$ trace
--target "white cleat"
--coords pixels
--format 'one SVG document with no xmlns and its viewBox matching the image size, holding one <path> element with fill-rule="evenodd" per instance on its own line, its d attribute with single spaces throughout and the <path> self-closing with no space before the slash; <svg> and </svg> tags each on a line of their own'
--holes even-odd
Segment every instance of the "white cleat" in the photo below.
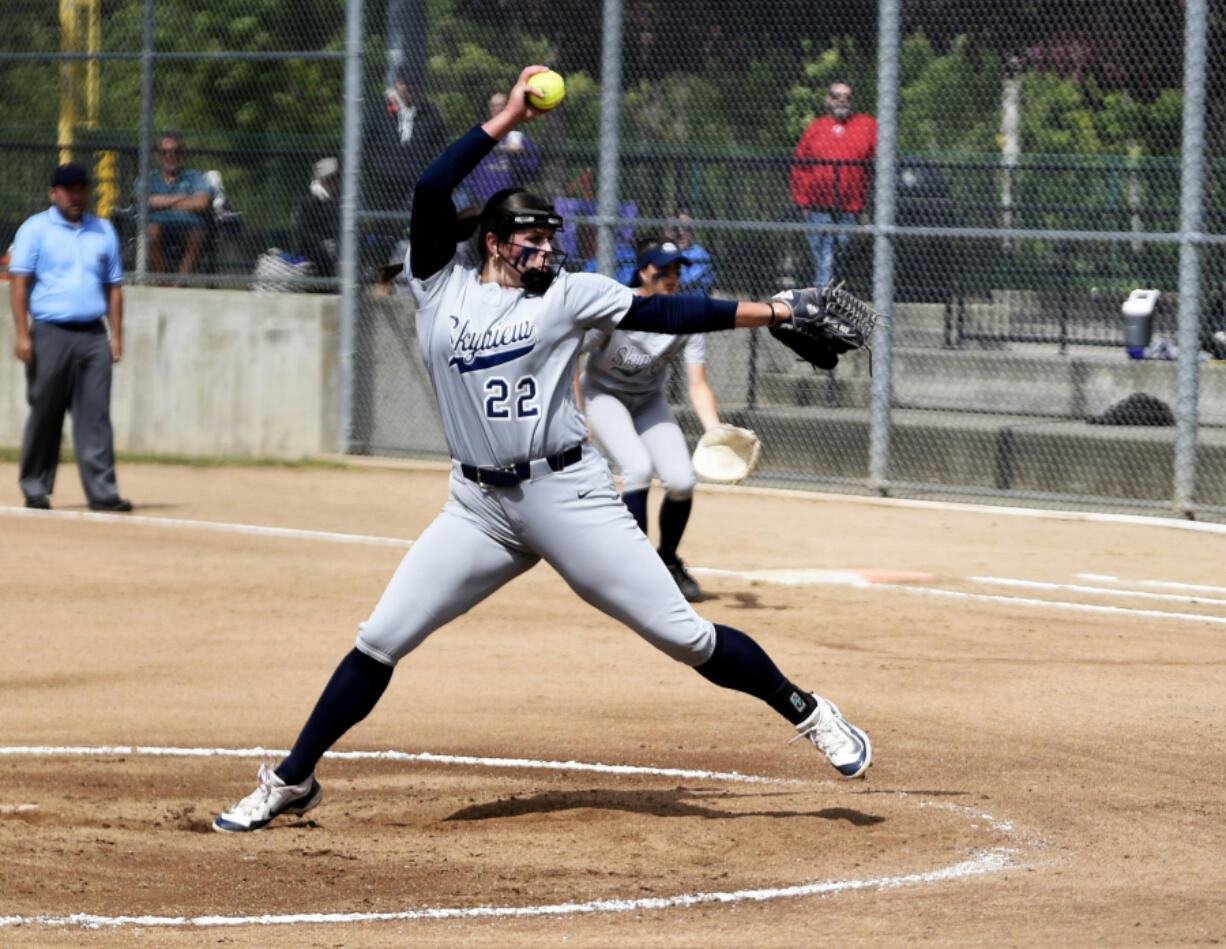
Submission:
<svg viewBox="0 0 1226 949">
<path fill-rule="evenodd" d="M 796 727 L 798 734 L 788 744 L 807 737 L 816 748 L 826 756 L 832 766 L 848 779 L 861 776 L 872 763 L 872 744 L 865 732 L 845 720 L 835 704 L 811 692 L 818 705 L 813 713 Z"/>
<path fill-rule="evenodd" d="M 258 787 L 250 794 L 216 818 L 211 827 L 218 832 L 237 833 L 253 832 L 263 829 L 275 818 L 282 814 L 300 815 L 317 806 L 322 798 L 322 788 L 313 775 L 299 785 L 287 785 L 264 760 L 258 772 Z"/>
</svg>

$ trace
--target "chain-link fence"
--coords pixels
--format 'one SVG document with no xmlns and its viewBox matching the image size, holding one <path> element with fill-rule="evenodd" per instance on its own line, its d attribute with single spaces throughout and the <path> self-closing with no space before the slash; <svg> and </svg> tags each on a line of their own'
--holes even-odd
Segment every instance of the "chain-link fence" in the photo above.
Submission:
<svg viewBox="0 0 1226 949">
<path fill-rule="evenodd" d="M 325 239 L 314 236 L 326 214 L 315 213 L 307 199 L 336 181 L 321 174 L 337 161 L 341 143 L 344 3 L 303 0 L 291 4 L 205 0 L 12 0 L 6 7 L 6 32 L 1 44 L 0 100 L 4 106 L 3 149 L 7 170 L 0 192 L 0 239 L 7 245 L 21 219 L 44 206 L 47 175 L 56 162 L 79 161 L 93 169 L 96 213 L 115 224 L 123 246 L 125 269 L 139 277 L 179 285 L 249 285 L 263 253 L 298 262 L 287 272 L 335 280 L 337 269 L 337 227 Z"/>
<path fill-rule="evenodd" d="M 570 267 L 629 277 L 639 237 L 668 234 L 688 250 L 693 290 L 752 300 L 835 276 L 894 315 L 868 354 L 845 357 L 834 372 L 814 373 L 757 330 L 710 337 L 707 366 L 724 419 L 756 429 L 765 443 L 758 483 L 902 494 L 1001 496 L 1038 503 L 1111 504 L 1219 516 L 1226 512 L 1226 269 L 1223 238 L 1226 107 L 1223 0 L 995 5 L 963 0 L 882 0 L 876 5 L 757 4 L 742 0 L 610 0 L 602 5 L 553 0 L 9 0 L 9 29 L 0 44 L 1 145 L 8 169 L 0 186 L 0 242 L 42 204 L 49 167 L 72 156 L 95 169 L 97 209 L 120 228 L 134 280 L 341 292 L 343 320 L 341 424 L 345 451 L 440 456 L 445 450 L 403 283 L 376 286 L 380 266 L 403 258 L 413 180 L 445 143 L 485 117 L 525 63 L 546 62 L 567 75 L 566 105 L 505 142 L 462 187 L 459 201 L 478 203 L 509 183 L 546 195 L 568 219 L 560 238 Z M 1161 290 L 1152 315 L 1124 317 L 1121 304 L 1139 287 Z M 699 431 L 681 384 L 673 386 L 675 409 L 692 437 Z M 173 203 L 165 194 L 205 195 L 206 205 Z"/>
</svg>

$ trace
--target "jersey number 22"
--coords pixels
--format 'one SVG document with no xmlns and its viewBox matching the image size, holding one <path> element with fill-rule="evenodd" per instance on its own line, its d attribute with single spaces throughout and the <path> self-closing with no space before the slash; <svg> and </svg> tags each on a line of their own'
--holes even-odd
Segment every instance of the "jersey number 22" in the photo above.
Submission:
<svg viewBox="0 0 1226 949">
<path fill-rule="evenodd" d="M 513 384 L 505 378 L 496 376 L 488 379 L 485 384 L 485 409 L 487 417 L 491 419 L 503 419 L 535 417 L 539 415 L 539 408 L 536 401 L 537 395 L 537 380 L 531 375 L 520 378 Z"/>
</svg>

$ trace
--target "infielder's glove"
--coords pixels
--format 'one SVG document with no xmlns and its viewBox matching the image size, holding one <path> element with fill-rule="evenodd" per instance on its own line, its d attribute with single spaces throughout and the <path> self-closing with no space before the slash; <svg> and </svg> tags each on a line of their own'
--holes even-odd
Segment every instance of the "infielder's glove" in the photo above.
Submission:
<svg viewBox="0 0 1226 949">
<path fill-rule="evenodd" d="M 757 465 L 761 448 L 759 439 L 753 431 L 727 424 L 723 424 L 703 434 L 696 447 L 691 460 L 694 471 L 698 478 L 707 482 L 727 484 L 735 484 L 745 479 Z"/>
<path fill-rule="evenodd" d="M 866 347 L 877 321 L 883 317 L 867 303 L 844 289 L 841 283 L 820 288 L 810 288 L 784 291 L 773 296 L 771 300 L 783 302 L 792 312 L 792 322 L 770 327 L 772 336 L 792 350 L 803 360 L 821 369 L 834 369 L 840 354 Z"/>
</svg>

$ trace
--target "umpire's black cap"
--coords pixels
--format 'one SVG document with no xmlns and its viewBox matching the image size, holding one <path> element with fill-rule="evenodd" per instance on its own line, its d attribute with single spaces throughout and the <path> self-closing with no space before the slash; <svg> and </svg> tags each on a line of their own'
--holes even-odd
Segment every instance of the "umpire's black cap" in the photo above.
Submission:
<svg viewBox="0 0 1226 949">
<path fill-rule="evenodd" d="M 79 163 L 66 163 L 55 168 L 51 175 L 50 182 L 50 187 L 66 187 L 80 183 L 90 183 L 91 179 L 88 169 Z"/>
</svg>

